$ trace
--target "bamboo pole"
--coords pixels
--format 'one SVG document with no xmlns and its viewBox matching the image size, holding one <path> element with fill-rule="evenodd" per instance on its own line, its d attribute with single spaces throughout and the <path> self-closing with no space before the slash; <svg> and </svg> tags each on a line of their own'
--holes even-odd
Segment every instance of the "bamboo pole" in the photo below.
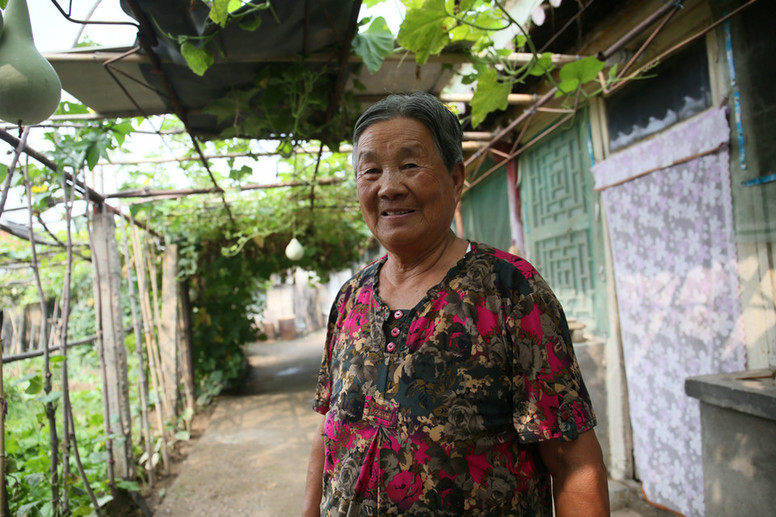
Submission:
<svg viewBox="0 0 776 517">
<path fill-rule="evenodd" d="M 103 514 L 98 501 L 88 480 L 88 478 L 82 463 L 79 450 L 75 436 L 74 420 L 72 412 L 72 408 L 68 399 L 66 409 L 70 418 L 68 418 L 70 428 L 68 430 L 71 437 L 72 448 L 79 473 L 84 483 L 85 488 L 90 498 L 94 510 L 97 517 L 102 517 Z"/>
<path fill-rule="evenodd" d="M 4 395 L 4 384 L 2 362 L 3 350 L 4 344 L 2 338 L 2 331 L 4 316 L 4 311 L 0 308 L 0 480 L 3 484 L 0 488 L 0 517 L 10 517 L 10 512 L 6 510 L 7 505 L 5 471 L 5 427 L 6 401 Z"/>
<path fill-rule="evenodd" d="M 69 452 L 72 450 L 78 471 L 97 517 L 103 517 L 98 501 L 89 481 L 81 460 L 74 427 L 74 421 L 69 393 L 69 384 L 67 364 L 67 333 L 69 322 L 70 287 L 72 272 L 73 256 L 72 251 L 73 247 L 71 226 L 72 222 L 72 208 L 75 198 L 75 189 L 71 189 L 69 201 L 64 195 L 65 203 L 65 214 L 67 237 L 66 241 L 67 249 L 67 266 L 63 291 L 63 319 L 61 328 L 60 353 L 64 356 L 63 369 L 63 435 L 64 455 L 69 465 Z M 62 182 L 63 192 L 67 193 L 66 184 L 66 177 L 63 170 Z"/>
<path fill-rule="evenodd" d="M 67 229 L 66 249 L 67 257 L 67 262 L 62 290 L 61 317 L 59 324 L 59 350 L 63 360 L 61 370 L 61 379 L 63 406 L 63 428 L 62 443 L 63 465 L 63 489 L 62 493 L 63 509 L 65 515 L 70 515 L 69 496 L 67 486 L 70 470 L 70 454 L 71 446 L 70 442 L 68 405 L 69 405 L 69 379 L 67 357 L 67 332 L 69 324 L 71 278 L 73 258 L 72 236 L 70 227 L 71 221 L 71 211 L 72 205 L 68 202 L 65 179 L 63 174 L 62 184 L 65 200 L 65 217 Z M 75 190 L 71 189 L 71 197 Z"/>
<path fill-rule="evenodd" d="M 29 133 L 29 127 L 24 127 L 21 137 L 17 143 L 12 161 L 7 171 L 2 192 L 0 196 L 0 215 L 2 215 L 9 190 L 10 190 L 11 182 L 14 170 L 23 150 L 24 150 Z"/>
<path fill-rule="evenodd" d="M 29 147 L 20 139 L 16 138 L 4 130 L 0 129 L 0 139 L 21 150 L 34 159 L 46 167 L 53 171 L 59 171 L 58 165 L 39 152 Z M 65 174 L 72 187 L 76 189 L 82 194 L 84 198 L 94 203 L 102 204 L 106 200 L 103 196 L 87 186 L 65 171 Z M 129 219 L 129 215 L 122 212 L 114 207 L 106 204 L 106 209 L 123 218 Z M 147 230 L 161 238 L 161 236 L 148 229 Z M 136 224 L 133 220 L 133 224 Z"/>
<path fill-rule="evenodd" d="M 38 293 L 41 313 L 41 326 L 39 338 L 41 348 L 45 347 L 44 354 L 44 391 L 46 395 L 50 394 L 52 388 L 49 351 L 46 341 L 46 332 L 44 331 L 46 319 L 46 309 L 45 296 L 42 286 L 37 258 L 36 246 L 33 234 L 33 218 L 31 186 L 27 167 L 22 167 L 23 173 L 28 211 L 30 240 L 32 260 L 32 269 Z M 51 449 L 51 459 L 49 472 L 52 498 L 52 516 L 59 517 L 59 486 L 58 471 L 59 447 L 56 423 L 55 408 L 52 401 L 47 401 L 45 405 L 45 412 L 49 426 L 49 437 Z"/>
<path fill-rule="evenodd" d="M 156 357 L 153 351 L 156 339 L 156 332 L 153 322 L 153 318 L 147 290 L 147 276 L 140 241 L 139 233 L 136 227 L 132 226 L 131 231 L 132 240 L 138 287 L 138 296 L 140 300 L 141 314 L 144 326 L 147 330 L 144 335 L 149 365 L 149 373 L 153 390 L 155 395 L 155 412 L 159 431 L 162 441 L 161 451 L 163 468 L 165 469 L 169 466 L 166 446 L 166 431 L 164 425 L 164 416 L 165 412 L 164 403 L 160 395 L 160 381 L 158 377 L 158 371 Z M 149 458 L 150 463 L 153 458 Z"/>
<path fill-rule="evenodd" d="M 137 299 L 134 286 L 135 282 L 133 271 L 132 258 L 129 250 L 126 224 L 121 220 L 123 243 L 123 249 L 125 257 L 125 263 L 127 274 L 127 286 L 129 294 L 131 313 L 134 330 L 136 355 L 138 362 L 138 373 L 139 381 L 138 386 L 141 409 L 141 427 L 145 443 L 145 450 L 147 457 L 146 469 L 149 486 L 153 487 L 155 483 L 154 469 L 151 463 L 153 452 L 148 414 L 148 384 L 145 371 L 146 367 L 146 362 L 143 355 L 143 330 L 138 316 Z"/>
<path fill-rule="evenodd" d="M 145 256 L 149 273 L 149 281 L 151 288 L 153 303 L 152 305 L 155 325 L 157 330 L 157 345 L 155 349 L 157 365 L 161 381 L 160 385 L 162 390 L 161 399 L 165 401 L 166 407 L 168 411 L 167 418 L 168 422 L 174 421 L 176 414 L 176 410 L 174 405 L 174 401 L 169 398 L 169 389 L 167 385 L 171 380 L 166 378 L 161 357 L 159 337 L 162 329 L 159 296 L 157 278 L 157 271 L 155 261 L 151 259 L 152 253 L 146 251 Z M 147 234 L 144 249 L 147 250 Z"/>
<path fill-rule="evenodd" d="M 203 194 L 212 194 L 220 192 L 214 188 L 202 188 L 170 189 L 154 190 L 143 188 L 118 192 L 106 195 L 106 198 L 140 198 L 164 196 L 169 197 L 185 197 L 190 195 Z M 310 181 L 285 181 L 285 182 L 262 184 L 251 184 L 243 185 L 233 190 L 230 189 L 229 193 L 235 193 L 261 189 L 282 188 L 287 187 L 308 186 L 314 183 Z M 335 185 L 346 181 L 342 178 L 325 178 L 315 182 L 319 185 Z"/>
</svg>

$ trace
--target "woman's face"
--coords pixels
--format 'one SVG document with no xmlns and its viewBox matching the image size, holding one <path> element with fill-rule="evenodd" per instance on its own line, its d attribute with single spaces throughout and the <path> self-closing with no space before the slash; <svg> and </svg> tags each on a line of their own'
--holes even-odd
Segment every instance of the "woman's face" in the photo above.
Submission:
<svg viewBox="0 0 776 517">
<path fill-rule="evenodd" d="M 462 190 L 464 175 L 463 163 L 458 163 L 451 173 L 447 171 L 442 158 L 438 153 L 431 133 L 422 122 L 407 118 L 395 118 L 372 124 L 361 134 L 356 151 L 356 173 L 358 198 L 365 221 L 373 234 L 387 250 L 397 252 L 412 252 L 421 251 L 432 247 L 448 234 Z"/>
</svg>

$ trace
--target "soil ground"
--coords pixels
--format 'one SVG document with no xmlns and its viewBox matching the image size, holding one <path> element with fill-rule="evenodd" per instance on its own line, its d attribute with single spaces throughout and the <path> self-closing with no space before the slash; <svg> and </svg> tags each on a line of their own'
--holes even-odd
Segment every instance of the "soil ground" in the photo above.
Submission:
<svg viewBox="0 0 776 517">
<path fill-rule="evenodd" d="M 294 340 L 257 343 L 249 347 L 248 353 L 251 370 L 243 387 L 238 394 L 221 397 L 206 411 L 197 415 L 192 424 L 192 440 L 178 445 L 169 476 L 161 480 L 146 499 L 156 517 L 293 516 L 300 513 L 311 440 L 320 417 L 310 409 L 325 336 L 324 330 Z"/>
</svg>

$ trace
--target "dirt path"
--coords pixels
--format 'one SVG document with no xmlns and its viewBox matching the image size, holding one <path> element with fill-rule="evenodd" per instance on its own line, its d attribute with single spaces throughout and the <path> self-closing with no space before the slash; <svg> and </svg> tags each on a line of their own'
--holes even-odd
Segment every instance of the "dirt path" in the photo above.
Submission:
<svg viewBox="0 0 776 517">
<path fill-rule="evenodd" d="M 282 517 L 299 515 L 311 440 L 319 418 L 310 408 L 325 334 L 320 331 L 292 341 L 279 341 L 252 345 L 249 351 L 252 370 L 241 395 L 220 398 L 205 430 L 182 465 L 178 477 L 166 493 L 164 500 L 154 513 L 156 517 L 180 517 L 263 516 Z"/>
</svg>

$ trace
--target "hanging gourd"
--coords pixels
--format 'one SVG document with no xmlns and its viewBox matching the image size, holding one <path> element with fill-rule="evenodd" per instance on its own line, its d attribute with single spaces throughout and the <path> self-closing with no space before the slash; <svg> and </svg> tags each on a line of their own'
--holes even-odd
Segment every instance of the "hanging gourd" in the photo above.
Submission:
<svg viewBox="0 0 776 517">
<path fill-rule="evenodd" d="M 304 249 L 300 242 L 296 238 L 292 238 L 288 244 L 285 249 L 285 253 L 288 258 L 293 261 L 297 261 L 301 259 L 304 253 Z"/>
<path fill-rule="evenodd" d="M 37 124 L 51 116 L 58 107 L 61 93 L 61 83 L 53 67 L 35 48 L 26 0 L 9 0 L 4 13 L 4 22 L 0 23 L 0 80 L 0 119 L 16 124 L 25 125 Z"/>
</svg>

